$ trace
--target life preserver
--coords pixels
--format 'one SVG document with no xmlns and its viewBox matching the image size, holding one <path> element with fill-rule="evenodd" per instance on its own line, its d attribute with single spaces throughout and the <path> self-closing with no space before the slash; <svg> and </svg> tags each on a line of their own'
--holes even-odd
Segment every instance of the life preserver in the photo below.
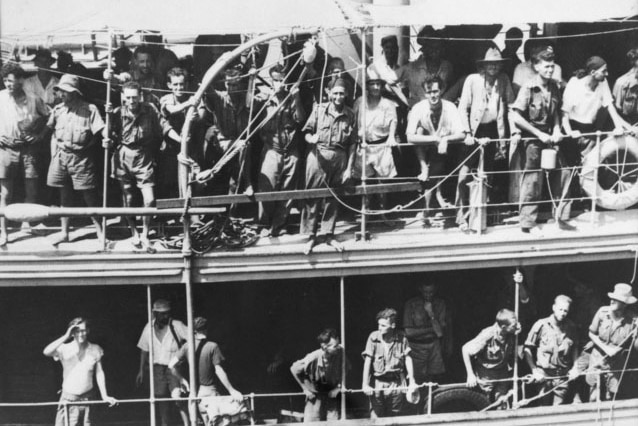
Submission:
<svg viewBox="0 0 638 426">
<path fill-rule="evenodd" d="M 490 402 L 488 396 L 483 392 L 479 390 L 469 389 L 467 387 L 459 385 L 459 386 L 450 387 L 434 390 L 432 397 L 432 404 L 431 413 L 438 413 L 465 412 L 472 411 L 479 411 L 488 406 Z M 427 397 L 423 411 L 427 413 L 428 407 Z"/>
<path fill-rule="evenodd" d="M 597 155 L 596 149 L 594 149 L 586 155 L 583 161 L 582 169 L 580 178 L 581 186 L 588 196 L 596 198 L 597 205 L 610 210 L 622 210 L 632 206 L 638 202 L 638 178 L 633 182 L 623 182 L 630 185 L 626 190 L 619 192 L 609 189 L 603 189 L 600 184 L 596 179 L 596 170 L 600 167 L 603 160 L 609 157 L 615 161 L 618 151 L 626 151 L 632 155 L 635 159 L 638 159 L 638 138 L 628 135 L 619 137 L 609 137 L 600 143 L 600 155 Z"/>
</svg>

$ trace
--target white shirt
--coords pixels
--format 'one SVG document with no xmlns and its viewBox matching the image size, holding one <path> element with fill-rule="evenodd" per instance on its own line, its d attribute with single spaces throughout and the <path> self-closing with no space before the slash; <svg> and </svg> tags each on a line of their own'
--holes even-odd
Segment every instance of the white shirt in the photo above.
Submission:
<svg viewBox="0 0 638 426">
<path fill-rule="evenodd" d="M 459 134 L 463 132 L 463 128 L 459 112 L 454 104 L 445 100 L 441 100 L 442 104 L 442 110 L 438 128 L 435 129 L 431 119 L 432 111 L 428 100 L 423 100 L 415 105 L 409 113 L 406 134 L 416 134 L 419 127 L 423 128 L 426 135 L 435 135 L 441 137 L 449 136 L 455 134 Z"/>
<path fill-rule="evenodd" d="M 613 101 L 610 89 L 607 80 L 600 82 L 592 92 L 587 82 L 588 78 L 581 78 L 574 77 L 567 83 L 563 96 L 562 112 L 569 114 L 569 119 L 585 124 L 591 124 L 595 121 L 597 114 L 601 107 L 605 108 L 612 105 Z"/>
<path fill-rule="evenodd" d="M 519 64 L 515 68 L 512 80 L 512 83 L 520 87 L 522 87 L 525 83 L 533 78 L 537 74 L 532 65 L 530 61 L 526 61 Z M 556 62 L 552 76 L 552 79 L 560 83 L 562 80 L 562 68 Z"/>
<path fill-rule="evenodd" d="M 9 93 L 7 89 L 0 91 L 0 136 L 4 136 L 15 139 L 20 139 L 23 132 L 28 132 L 36 119 L 47 116 L 47 112 L 43 103 L 27 92 L 25 92 L 26 96 L 17 103 L 15 99 Z"/>
<path fill-rule="evenodd" d="M 76 395 L 82 395 L 89 391 L 93 388 L 93 380 L 96 364 L 101 361 L 103 354 L 102 348 L 98 345 L 90 343 L 89 342 L 81 361 L 78 356 L 80 346 L 75 341 L 61 345 L 55 352 L 54 359 L 60 361 L 63 367 L 63 383 L 62 388 L 64 392 Z"/>
<path fill-rule="evenodd" d="M 153 363 L 168 366 L 171 360 L 177 353 L 179 349 L 179 345 L 175 340 L 168 324 L 166 327 L 166 332 L 161 341 L 157 338 L 157 333 L 153 333 Z M 143 330 L 137 345 L 138 348 L 149 353 L 150 342 L 149 344 L 149 336 L 150 328 L 148 322 Z M 188 329 L 180 320 L 171 319 L 176 334 L 179 339 L 186 340 L 188 335 Z"/>
</svg>

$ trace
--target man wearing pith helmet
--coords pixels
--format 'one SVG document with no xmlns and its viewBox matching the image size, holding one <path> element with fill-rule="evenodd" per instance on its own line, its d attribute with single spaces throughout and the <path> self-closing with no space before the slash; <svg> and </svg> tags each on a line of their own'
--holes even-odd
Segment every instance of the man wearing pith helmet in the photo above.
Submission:
<svg viewBox="0 0 638 426">
<path fill-rule="evenodd" d="M 620 379 L 628 355 L 631 334 L 635 331 L 635 315 L 628 309 L 629 305 L 635 304 L 638 300 L 632 293 L 632 288 L 629 284 L 619 283 L 614 286 L 614 291 L 607 294 L 610 300 L 609 305 L 601 307 L 596 314 L 589 328 L 589 336 L 593 347 L 590 357 L 588 371 L 587 382 L 591 387 L 590 401 L 615 399 L 614 398 L 619 389 Z M 601 380 L 598 381 L 596 375 L 601 373 Z"/>
<path fill-rule="evenodd" d="M 100 205 L 97 187 L 96 167 L 90 152 L 91 148 L 100 136 L 105 126 L 96 106 L 85 102 L 80 87 L 80 80 L 76 75 L 64 74 L 55 88 L 62 100 L 60 104 L 56 105 L 50 114 L 47 126 L 53 134 L 51 143 L 52 147 L 52 156 L 47 178 L 47 185 L 56 188 L 60 188 L 60 207 L 67 207 L 73 204 L 73 191 L 80 191 L 87 207 L 96 207 Z M 69 241 L 69 218 L 61 218 L 61 236 L 54 240 L 53 244 Z M 98 218 L 92 218 L 99 238 L 103 231 Z"/>
</svg>

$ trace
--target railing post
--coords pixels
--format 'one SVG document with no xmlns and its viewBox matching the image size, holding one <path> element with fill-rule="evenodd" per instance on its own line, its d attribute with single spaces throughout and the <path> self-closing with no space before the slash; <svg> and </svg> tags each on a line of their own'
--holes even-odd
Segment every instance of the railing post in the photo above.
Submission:
<svg viewBox="0 0 638 426">
<path fill-rule="evenodd" d="M 596 144 L 595 148 L 596 162 L 596 166 L 593 172 L 594 172 L 593 183 L 594 193 L 591 200 L 591 207 L 590 224 L 592 227 L 597 223 L 596 217 L 596 203 L 598 195 L 598 182 L 600 162 L 600 152 L 601 132 L 599 129 L 596 133 Z"/>
<path fill-rule="evenodd" d="M 601 385 L 602 381 L 601 378 L 602 370 L 598 370 L 596 380 L 597 384 L 596 397 L 596 402 L 600 402 L 601 400 Z"/>
<path fill-rule="evenodd" d="M 190 201 L 191 193 L 191 186 L 188 185 L 185 192 L 186 204 L 182 218 L 184 238 L 183 240 L 182 253 L 184 261 L 183 279 L 185 287 L 188 335 L 187 341 L 188 349 L 189 371 L 189 378 L 190 388 L 188 404 L 188 409 L 191 426 L 197 426 L 197 393 L 199 385 L 199 377 L 196 376 L 195 357 L 195 347 L 193 323 L 194 323 L 192 288 L 192 255 L 193 255 L 190 236 L 190 216 L 187 208 Z M 239 180 L 241 185 L 241 170 Z"/>
<path fill-rule="evenodd" d="M 106 105 L 109 106 L 111 102 L 111 83 L 112 61 L 113 39 L 113 31 L 109 29 L 108 34 L 108 47 L 107 64 L 108 78 L 106 82 Z M 109 147 L 103 147 L 103 183 L 102 205 L 105 209 L 107 207 L 108 193 L 108 177 L 109 155 Z M 106 232 L 107 224 L 106 215 L 101 218 L 102 228 L 102 234 L 101 238 L 102 250 L 106 252 L 107 244 Z M 110 114 L 108 111 L 105 115 L 105 127 L 106 135 L 110 138 Z"/>
<path fill-rule="evenodd" d="M 514 335 L 514 354 L 513 377 L 512 387 L 513 395 L 512 393 L 513 406 L 517 405 L 519 398 L 517 384 L 518 386 L 518 335 Z M 520 304 L 519 297 L 520 299 L 520 283 L 515 279 L 515 292 L 514 299 L 515 317 L 518 324 L 519 320 Z M 521 273 L 519 268 L 517 268 L 516 273 L 517 275 Z"/>
<path fill-rule="evenodd" d="M 366 170 L 367 154 L 366 126 L 367 112 L 367 107 L 366 72 L 366 45 L 365 40 L 366 32 L 365 28 L 361 28 L 361 55 L 362 63 L 361 67 L 362 79 L 362 94 L 361 121 L 358 125 L 362 126 L 360 130 L 362 135 L 361 140 L 361 183 L 365 189 L 367 182 Z M 367 240 L 367 217 L 366 213 L 367 209 L 367 202 L 368 198 L 364 190 L 361 201 L 362 206 L 361 223 L 361 240 Z M 356 87 L 352 90 L 356 91 Z M 354 98 L 354 93 L 352 95 Z"/>
<path fill-rule="evenodd" d="M 484 213 L 483 209 L 487 209 L 487 204 L 483 204 L 484 194 L 483 195 L 484 187 L 484 180 L 486 179 L 484 169 L 484 147 L 482 144 L 479 148 L 479 160 L 478 171 L 477 171 L 479 183 L 478 194 L 478 216 L 477 214 L 478 224 L 477 235 L 481 235 L 483 231 L 482 229 L 483 223 L 483 217 Z"/>
<path fill-rule="evenodd" d="M 429 382 L 427 383 L 428 391 L 428 398 L 427 411 L 427 415 L 430 416 L 432 415 L 432 399 L 433 401 L 432 393 L 433 383 Z"/>
<path fill-rule="evenodd" d="M 251 425 L 255 425 L 254 416 L 255 418 L 255 395 L 254 393 L 250 393 L 250 402 L 251 412 L 250 421 Z"/>
<path fill-rule="evenodd" d="M 149 403 L 150 403 L 150 426 L 156 426 L 155 396 L 154 391 L 155 384 L 154 381 L 154 373 L 153 369 L 154 367 L 154 328 L 152 310 L 152 298 L 151 285 L 147 285 L 147 316 L 149 328 L 149 350 L 148 369 L 150 389 Z"/>
<path fill-rule="evenodd" d="M 346 346 L 345 323 L 345 279 L 342 275 L 340 278 L 340 329 L 342 350 L 341 365 L 341 391 L 340 395 L 341 399 L 341 420 L 346 420 L 346 395 L 345 390 L 347 389 L 346 384 Z"/>
</svg>

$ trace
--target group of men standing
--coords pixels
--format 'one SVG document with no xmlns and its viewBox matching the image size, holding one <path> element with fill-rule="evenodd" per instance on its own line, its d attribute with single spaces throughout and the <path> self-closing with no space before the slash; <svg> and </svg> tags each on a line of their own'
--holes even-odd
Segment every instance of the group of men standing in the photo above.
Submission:
<svg viewBox="0 0 638 426">
<path fill-rule="evenodd" d="M 514 86 L 504 68 L 511 60 L 491 45 L 476 62 L 478 72 L 458 80 L 458 98 L 452 89 L 453 65 L 444 58 L 444 44 L 428 26 L 417 37 L 422 53 L 415 61 L 399 67 L 397 38 L 392 36 L 382 39 L 384 55 L 367 68 L 366 97 L 353 100 L 355 89 L 340 61 L 331 60 L 336 64 L 326 78 L 312 78 L 324 82 L 327 102 L 316 102 L 309 110 L 305 87 L 286 81 L 288 71 L 279 65 L 269 68 L 271 90 L 265 94 L 255 90 L 255 76 L 235 67 L 226 70 L 223 91 L 209 90 L 201 103 L 190 156 L 206 170 L 233 148 L 241 153 L 222 170 L 215 170 L 223 192 L 253 194 L 250 142 L 252 132 L 263 142 L 257 182 L 258 191 L 293 190 L 303 184 L 305 189 L 339 186 L 349 180 L 394 178 L 397 174 L 392 149 L 403 140 L 415 145 L 419 179 L 426 182 L 424 220 L 430 222 L 432 197 L 445 174 L 458 173 L 456 190 L 457 226 L 468 231 L 470 189 L 473 173 L 480 167 L 492 181 L 495 161 L 509 159 L 512 170 L 521 169 L 513 203 L 519 203 L 521 231 L 535 234 L 544 173 L 540 169 L 541 151 L 550 148 L 557 150 L 558 170 L 547 174 L 555 204 L 554 218 L 561 229 L 575 229 L 569 221 L 574 171 L 594 145 L 592 132 L 602 129 L 597 119 L 602 109 L 608 113 L 617 134 L 635 131 L 633 124 L 638 115 L 636 97 L 636 48 L 627 53 L 633 69 L 617 80 L 612 93 L 607 82 L 607 63 L 597 55 L 588 59 L 582 72 L 565 84 L 557 76 L 553 46 L 538 40 L 529 51 L 529 60 L 516 66 Z M 45 50 L 35 56 L 39 74 L 28 79 L 20 66 L 10 62 L 3 67 L 4 90 L 0 99 L 3 128 L 0 135 L 2 206 L 11 200 L 16 173 L 23 171 L 26 201 L 35 201 L 38 175 L 43 169 L 34 153 L 52 134 L 51 155 L 46 184 L 61 189 L 60 205 L 69 206 L 74 190 L 81 193 L 87 206 L 98 206 L 98 182 L 91 146 L 101 140 L 105 148 L 113 148 L 112 175 L 120 184 L 124 206 L 130 206 L 139 190 L 145 206 L 153 206 L 157 190 L 176 196 L 176 166 L 182 128 L 188 108 L 194 106 L 188 91 L 192 84 L 189 72 L 180 66 L 169 69 L 165 77 L 170 93 L 162 94 L 157 78 L 154 52 L 142 45 L 133 54 L 132 70 L 104 76 L 120 88 L 121 105 L 106 108 L 114 122 L 109 135 L 97 108 L 83 100 L 79 77 L 67 73 L 58 79 L 47 72 L 52 60 Z M 344 246 L 333 236 L 340 203 L 332 198 L 303 201 L 300 231 L 308 236 L 305 254 L 322 241 L 340 251 Z M 286 232 L 292 202 L 262 202 L 258 213 L 264 236 L 276 237 Z M 149 219 L 145 217 L 141 236 L 132 218 L 128 218 L 134 245 L 153 251 L 149 238 Z M 54 243 L 69 240 L 68 220 L 62 219 L 62 231 Z M 9 241 L 4 218 L 0 232 L 0 245 Z M 488 198 L 504 201 L 508 198 L 489 189 Z M 386 200 L 381 197 L 378 208 L 387 209 Z M 315 46 L 310 41 L 303 49 L 305 54 Z M 300 169 L 305 151 L 304 180 Z M 104 231 L 95 219 L 98 236 Z M 314 70 L 311 60 L 304 65 Z"/>
</svg>

